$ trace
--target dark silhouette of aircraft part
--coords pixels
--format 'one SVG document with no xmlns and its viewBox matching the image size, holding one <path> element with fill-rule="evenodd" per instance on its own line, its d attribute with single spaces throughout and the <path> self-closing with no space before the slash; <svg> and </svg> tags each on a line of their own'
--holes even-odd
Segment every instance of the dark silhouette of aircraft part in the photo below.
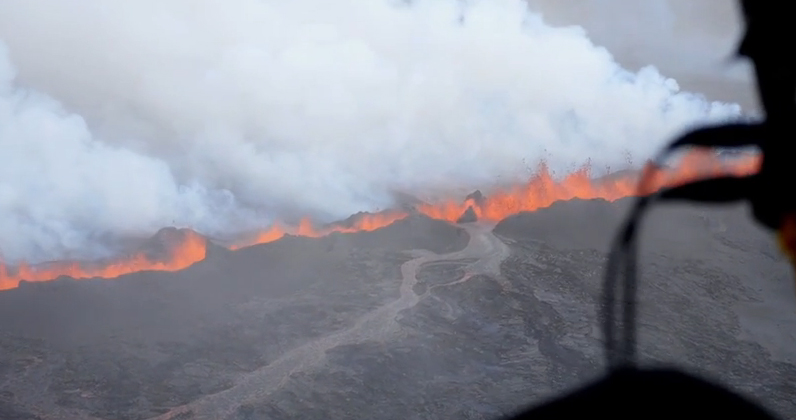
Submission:
<svg viewBox="0 0 796 420">
<path fill-rule="evenodd" d="M 796 191 L 789 191 L 790 185 L 796 185 L 796 163 L 792 161 L 796 139 L 796 30 L 792 24 L 794 14 L 791 2 L 779 0 L 739 0 L 745 19 L 745 33 L 738 50 L 738 55 L 750 59 L 754 65 L 758 95 L 765 114 L 762 122 L 729 124 L 697 129 L 673 141 L 646 167 L 639 183 L 639 197 L 613 243 L 606 268 L 602 300 L 602 325 L 609 372 L 604 378 L 581 389 L 516 415 L 511 419 L 556 419 L 604 416 L 614 419 L 639 418 L 649 412 L 664 416 L 687 415 L 716 418 L 727 416 L 739 419 L 774 419 L 773 415 L 755 403 L 732 392 L 722 386 L 674 368 L 644 369 L 636 366 L 636 234 L 645 211 L 654 203 L 680 201 L 708 204 L 750 203 L 756 221 L 765 228 L 778 233 L 780 243 L 796 267 Z M 651 193 L 649 181 L 672 153 L 686 147 L 709 148 L 745 148 L 750 146 L 759 149 L 762 159 L 760 170 L 751 176 L 705 179 Z"/>
</svg>

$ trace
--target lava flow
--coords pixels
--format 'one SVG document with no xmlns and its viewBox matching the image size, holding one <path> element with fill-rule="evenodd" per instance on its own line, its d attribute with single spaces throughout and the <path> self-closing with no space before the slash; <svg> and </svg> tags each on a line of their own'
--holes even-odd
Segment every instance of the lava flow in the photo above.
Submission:
<svg viewBox="0 0 796 420">
<path fill-rule="evenodd" d="M 333 225 L 321 228 L 316 228 L 308 218 L 302 219 L 298 226 L 294 227 L 284 226 L 280 224 L 274 224 L 268 229 L 259 233 L 251 240 L 241 242 L 230 247 L 233 250 L 264 243 L 272 242 L 281 238 L 287 234 L 309 237 L 320 237 L 328 235 L 335 232 L 344 233 L 351 233 L 365 231 L 372 231 L 389 225 L 398 220 L 405 218 L 408 214 L 401 212 L 389 211 L 376 214 L 362 214 L 362 216 L 354 220 L 351 226 Z"/>
<path fill-rule="evenodd" d="M 494 192 L 481 202 L 472 200 L 420 205 L 417 210 L 421 213 L 433 218 L 454 222 L 471 206 L 480 220 L 498 221 L 510 215 L 525 211 L 534 211 L 562 200 L 599 198 L 611 201 L 635 195 L 637 186 L 637 174 L 615 174 L 594 180 L 587 165 L 559 181 L 555 180 L 546 166 L 542 164 L 537 174 L 525 184 L 508 190 Z M 0 263 L 0 290 L 17 287 L 20 281 L 46 281 L 66 276 L 77 279 L 96 278 L 112 278 L 135 272 L 152 270 L 169 271 L 180 270 L 204 259 L 206 255 L 207 243 L 203 237 L 192 232 L 174 238 L 166 245 L 165 258 L 153 258 L 143 252 L 103 264 L 70 262 L 49 264 L 45 267 L 31 267 L 23 263 L 12 271 Z M 722 161 L 710 152 L 692 151 L 685 155 L 679 165 L 674 169 L 659 170 L 653 181 L 652 189 L 679 184 L 701 177 L 733 174 L 739 176 L 754 173 L 759 169 L 760 159 L 759 155 L 749 155 Z M 392 212 L 373 214 L 362 214 L 349 225 L 337 224 L 319 228 L 314 226 L 309 219 L 304 219 L 296 226 L 276 224 L 249 240 L 230 247 L 234 249 L 275 241 L 287 234 L 310 237 L 320 237 L 335 232 L 345 233 L 376 230 L 408 216 L 407 212 Z"/>
<path fill-rule="evenodd" d="M 14 271 L 9 270 L 4 264 L 0 264 L 0 291 L 17 287 L 21 280 L 33 282 L 49 281 L 65 276 L 77 279 L 100 278 L 113 278 L 126 274 L 143 271 L 175 271 L 183 269 L 205 258 L 207 249 L 207 244 L 205 238 L 191 230 L 172 238 L 164 238 L 167 240 L 163 250 L 165 254 L 160 258 L 153 258 L 144 251 L 103 263 L 55 262 L 37 267 L 32 267 L 24 263 L 19 265 Z"/>
<path fill-rule="evenodd" d="M 617 174 L 599 179 L 592 179 L 588 165 L 568 175 L 559 181 L 555 180 L 546 166 L 542 164 L 539 171 L 528 183 L 508 190 L 495 192 L 479 204 L 472 200 L 420 206 L 419 211 L 430 217 L 454 222 L 471 206 L 479 219 L 495 222 L 514 214 L 526 211 L 533 211 L 550 206 L 555 202 L 576 199 L 603 199 L 611 201 L 636 195 L 638 178 L 636 174 Z M 695 150 L 684 155 L 679 165 L 673 169 L 660 169 L 652 180 L 650 187 L 653 192 L 665 186 L 679 185 L 697 179 L 711 176 L 728 175 L 741 176 L 754 173 L 759 169 L 760 161 L 759 155 L 746 155 L 730 159 L 720 160 L 711 152 Z"/>
</svg>

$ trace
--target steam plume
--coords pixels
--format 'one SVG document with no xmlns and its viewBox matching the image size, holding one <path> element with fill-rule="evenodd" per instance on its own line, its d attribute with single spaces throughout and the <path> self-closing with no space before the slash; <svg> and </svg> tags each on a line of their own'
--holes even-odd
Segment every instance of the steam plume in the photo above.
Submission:
<svg viewBox="0 0 796 420">
<path fill-rule="evenodd" d="M 108 251 L 113 238 L 149 234 L 166 225 L 189 226 L 213 236 L 265 225 L 274 219 L 298 214 L 330 219 L 390 205 L 394 191 L 409 191 L 420 195 L 481 187 L 494 182 L 520 181 L 541 158 L 560 175 L 590 159 L 595 168 L 626 166 L 628 154 L 639 161 L 649 156 L 664 140 L 697 122 L 738 117 L 740 106 L 709 102 L 700 96 L 679 91 L 677 84 L 649 66 L 634 74 L 619 68 L 607 50 L 593 45 L 581 28 L 550 28 L 520 0 L 391 2 L 387 1 L 255 0 L 140 0 L 133 2 L 34 0 L 0 2 L 0 145 L 4 158 L 0 173 L 0 244 L 6 261 L 95 256 Z"/>
</svg>

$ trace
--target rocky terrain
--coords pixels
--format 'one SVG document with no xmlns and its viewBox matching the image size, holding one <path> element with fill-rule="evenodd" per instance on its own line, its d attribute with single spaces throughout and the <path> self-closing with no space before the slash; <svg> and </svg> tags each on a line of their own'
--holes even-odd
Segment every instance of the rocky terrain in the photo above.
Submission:
<svg viewBox="0 0 796 420">
<path fill-rule="evenodd" d="M 207 260 L 176 273 L 139 273 L 112 280 L 64 280 L 28 285 L 0 294 L 0 419 L 334 419 L 450 418 L 496 419 L 603 373 L 596 306 L 607 244 L 629 202 L 565 201 L 543 210 L 511 216 L 494 226 L 465 218 L 458 226 L 416 215 L 374 232 L 336 234 L 317 239 L 292 237 L 236 251 L 213 249 Z M 646 361 L 676 363 L 721 380 L 739 391 L 753 396 L 784 417 L 796 416 L 796 315 L 792 273 L 774 247 L 772 238 L 746 220 L 746 208 L 710 209 L 678 207 L 654 211 L 647 220 L 642 238 L 641 349 Z"/>
</svg>

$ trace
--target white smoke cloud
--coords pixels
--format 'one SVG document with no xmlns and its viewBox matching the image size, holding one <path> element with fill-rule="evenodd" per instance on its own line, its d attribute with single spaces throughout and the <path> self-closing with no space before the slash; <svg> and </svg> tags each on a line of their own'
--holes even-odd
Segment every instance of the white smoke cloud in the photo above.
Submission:
<svg viewBox="0 0 796 420">
<path fill-rule="evenodd" d="M 198 183 L 177 184 L 167 162 L 106 143 L 93 137 L 81 116 L 66 112 L 61 105 L 51 98 L 37 92 L 12 86 L 13 70 L 8 64 L 4 48 L 0 45 L 0 144 L 4 157 L 0 172 L 0 232 L 3 256 L 12 261 L 23 257 L 34 260 L 67 256 L 73 250 L 95 255 L 106 247 L 99 247 L 103 234 L 132 235 L 153 231 L 173 222 L 195 224 L 214 230 L 232 228 L 227 224 L 233 217 L 242 215 L 229 191 L 210 191 Z M 225 218 L 215 219 L 214 213 L 227 214 Z"/>
<path fill-rule="evenodd" d="M 736 58 L 736 52 L 744 27 L 743 16 L 737 0 L 720 1 L 708 0 L 526 0 L 534 10 L 540 10 L 547 21 L 555 25 L 577 24 L 584 27 L 592 41 L 609 49 L 619 63 L 633 70 L 653 62 L 665 75 L 676 78 L 683 89 L 697 90 L 714 99 L 739 102 L 748 113 L 760 113 L 755 90 L 754 73 L 750 62 Z"/>
<path fill-rule="evenodd" d="M 549 28 L 519 0 L 413 2 L 290 0 L 142 0 L 121 3 L 98 0 L 0 0 L 0 39 L 8 48 L 0 56 L 0 146 L 5 158 L 0 175 L 0 248 L 8 260 L 54 258 L 99 250 L 106 237 L 150 233 L 165 225 L 186 225 L 214 235 L 269 222 L 269 218 L 305 214 L 329 219 L 389 205 L 393 190 L 430 193 L 448 189 L 476 188 L 495 181 L 527 177 L 526 165 L 545 157 L 553 168 L 561 172 L 590 158 L 596 167 L 625 165 L 627 152 L 639 160 L 647 157 L 667 139 L 693 123 L 739 116 L 738 105 L 710 103 L 697 95 L 680 92 L 677 83 L 649 67 L 635 74 L 622 70 L 605 49 L 594 46 L 579 27 Z"/>
</svg>

